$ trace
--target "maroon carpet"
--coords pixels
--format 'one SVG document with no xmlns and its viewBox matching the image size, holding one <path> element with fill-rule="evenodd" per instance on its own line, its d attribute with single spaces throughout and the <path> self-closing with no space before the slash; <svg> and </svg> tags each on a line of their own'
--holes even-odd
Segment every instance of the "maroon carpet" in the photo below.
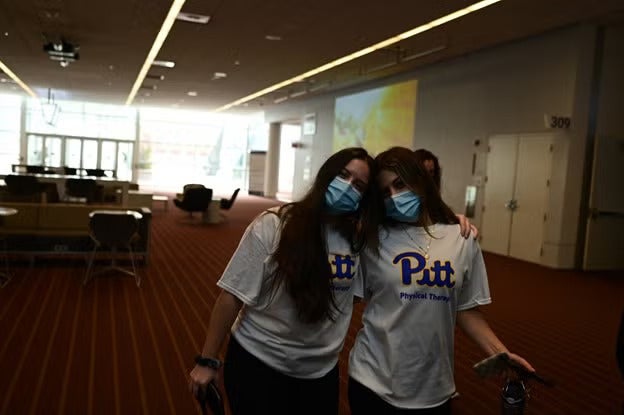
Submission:
<svg viewBox="0 0 624 415">
<path fill-rule="evenodd" d="M 172 207 L 166 213 L 157 206 L 154 213 L 151 263 L 140 269 L 143 284 L 138 289 L 132 279 L 112 274 L 96 278 L 86 287 L 81 286 L 86 266 L 83 257 L 37 262 L 33 266 L 20 262 L 13 266 L 14 279 L 0 293 L 0 414 L 153 414 L 198 413 L 187 387 L 187 375 L 193 364 L 192 359 L 201 346 L 212 306 L 218 292 L 215 284 L 249 221 L 259 212 L 277 203 L 263 198 L 240 196 L 223 224 L 205 225 Z M 624 400 L 623 383 L 615 367 L 615 336 L 619 317 L 624 306 L 624 275 L 616 273 L 586 273 L 557 271 L 493 255 L 486 256 L 494 304 L 485 308 L 485 313 L 494 328 L 510 349 L 528 358 L 540 372 L 556 381 L 558 385 L 551 390 L 537 385 L 532 390 L 527 414 L 618 414 Z M 453 405 L 457 414 L 499 414 L 499 382 L 478 380 L 470 366 L 484 356 L 459 333 L 456 348 L 456 380 L 460 396 Z M 351 346 L 361 313 L 356 314 L 343 356 Z M 349 414 L 343 387 L 340 413 Z"/>
</svg>

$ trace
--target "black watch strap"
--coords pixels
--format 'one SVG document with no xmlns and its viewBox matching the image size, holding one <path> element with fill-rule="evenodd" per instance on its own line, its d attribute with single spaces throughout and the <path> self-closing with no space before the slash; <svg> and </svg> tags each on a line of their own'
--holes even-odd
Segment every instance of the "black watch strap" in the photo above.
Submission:
<svg viewBox="0 0 624 415">
<path fill-rule="evenodd" d="M 205 357 L 201 355 L 197 355 L 195 358 L 195 362 L 198 366 L 207 367 L 214 369 L 218 369 L 224 364 L 219 360 L 214 358 L 206 357 Z"/>
</svg>

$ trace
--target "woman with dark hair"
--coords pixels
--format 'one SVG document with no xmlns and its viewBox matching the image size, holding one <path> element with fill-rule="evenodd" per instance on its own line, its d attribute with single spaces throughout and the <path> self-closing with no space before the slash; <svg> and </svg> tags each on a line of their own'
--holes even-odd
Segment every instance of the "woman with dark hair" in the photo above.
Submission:
<svg viewBox="0 0 624 415">
<path fill-rule="evenodd" d="M 438 158 L 431 152 L 425 149 L 419 149 L 414 151 L 417 160 L 420 164 L 433 180 L 436 186 L 440 190 L 441 188 L 441 170 Z"/>
<path fill-rule="evenodd" d="M 454 332 L 456 323 L 488 356 L 508 350 L 489 327 L 477 306 L 491 303 L 486 272 L 481 251 L 475 239 L 461 237 L 458 218 L 442 200 L 439 192 L 410 149 L 395 147 L 380 154 L 376 157 L 378 176 L 372 178 L 384 198 L 385 214 L 384 225 L 380 231 L 378 252 L 367 250 L 363 256 L 364 279 L 361 293 L 367 302 L 363 317 L 363 327 L 358 334 L 350 355 L 349 372 L 349 401 L 353 415 L 376 413 L 450 414 L 450 397 L 456 392 L 453 378 Z M 532 372 L 532 366 L 518 355 L 508 353 L 513 361 Z"/>
<path fill-rule="evenodd" d="M 203 350 L 190 374 L 190 386 L 196 397 L 214 379 L 221 364 L 217 357 L 221 345 L 231 328 L 231 334 L 224 366 L 224 382 L 233 414 L 268 413 L 289 413 L 330 414 L 338 412 L 338 359 L 351 318 L 355 282 L 361 278 L 359 252 L 367 245 L 375 250 L 377 221 L 374 204 L 368 203 L 374 196 L 375 188 L 368 186 L 373 167 L 373 160 L 363 148 L 350 148 L 338 152 L 329 158 L 320 169 L 312 187 L 302 200 L 263 213 L 248 227 L 221 278 L 217 284 L 222 290 L 213 309 Z"/>
</svg>

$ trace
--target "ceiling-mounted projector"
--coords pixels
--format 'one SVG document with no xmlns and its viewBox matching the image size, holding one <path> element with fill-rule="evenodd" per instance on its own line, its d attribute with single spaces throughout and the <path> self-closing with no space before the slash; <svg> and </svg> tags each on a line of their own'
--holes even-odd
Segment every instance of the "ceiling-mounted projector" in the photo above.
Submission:
<svg viewBox="0 0 624 415">
<path fill-rule="evenodd" d="M 80 57 L 78 52 L 79 46 L 74 45 L 66 41 L 63 40 L 59 41 L 55 41 L 44 44 L 43 49 L 49 56 L 50 60 L 58 61 L 62 67 L 67 67 L 71 62 L 75 62 Z"/>
</svg>

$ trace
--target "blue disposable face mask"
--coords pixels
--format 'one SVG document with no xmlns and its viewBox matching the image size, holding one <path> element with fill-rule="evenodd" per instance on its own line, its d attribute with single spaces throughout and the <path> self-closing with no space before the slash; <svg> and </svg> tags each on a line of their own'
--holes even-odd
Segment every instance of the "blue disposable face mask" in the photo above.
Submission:
<svg viewBox="0 0 624 415">
<path fill-rule="evenodd" d="M 394 219 L 398 221 L 407 221 L 411 222 L 417 220 L 420 214 L 421 201 L 419 196 L 411 191 L 403 191 L 385 199 L 386 216 Z"/>
<path fill-rule="evenodd" d="M 358 191 L 347 181 L 337 176 L 329 185 L 325 195 L 325 203 L 329 211 L 336 214 L 355 212 L 359 207 L 359 203 L 363 195 Z"/>
</svg>

